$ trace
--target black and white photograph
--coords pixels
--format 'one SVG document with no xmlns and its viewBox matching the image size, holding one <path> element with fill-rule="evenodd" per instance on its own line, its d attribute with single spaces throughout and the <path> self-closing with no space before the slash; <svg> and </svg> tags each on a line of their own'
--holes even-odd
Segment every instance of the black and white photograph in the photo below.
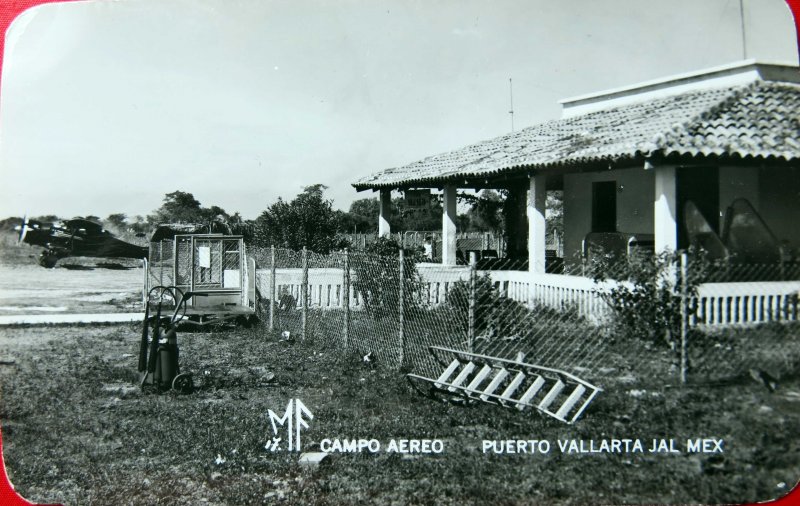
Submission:
<svg viewBox="0 0 800 506">
<path fill-rule="evenodd" d="M 800 69 L 796 0 L 433 0 L 84 0 L 38 4 L 15 17 L 5 34 L 0 91 L 0 424 L 4 468 L 15 493 L 34 504 L 390 505 L 750 504 L 797 495 L 800 467 Z"/>
</svg>

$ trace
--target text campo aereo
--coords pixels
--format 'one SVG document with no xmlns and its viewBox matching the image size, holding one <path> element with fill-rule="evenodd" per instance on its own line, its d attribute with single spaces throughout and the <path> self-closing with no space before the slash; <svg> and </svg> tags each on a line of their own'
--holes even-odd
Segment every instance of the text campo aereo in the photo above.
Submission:
<svg viewBox="0 0 800 506">
<path fill-rule="evenodd" d="M 363 452 L 376 453 L 382 450 L 387 453 L 397 453 L 410 454 L 414 453 L 427 454 L 438 454 L 443 452 L 444 448 L 444 444 L 442 440 L 434 439 L 391 439 L 384 447 L 378 439 L 322 439 L 320 442 L 320 450 L 327 453 L 359 453 Z"/>
</svg>

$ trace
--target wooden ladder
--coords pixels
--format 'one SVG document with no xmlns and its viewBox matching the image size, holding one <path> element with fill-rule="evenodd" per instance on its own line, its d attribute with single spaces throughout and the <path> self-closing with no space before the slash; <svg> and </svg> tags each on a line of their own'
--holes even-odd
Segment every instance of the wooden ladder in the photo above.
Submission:
<svg viewBox="0 0 800 506">
<path fill-rule="evenodd" d="M 469 399 L 515 408 L 522 411 L 530 407 L 566 423 L 571 424 L 577 421 L 601 389 L 567 372 L 523 362 L 482 355 L 432 345 L 429 350 L 445 370 L 435 379 L 408 373 L 407 378 L 419 390 L 413 382 L 422 382 L 431 385 L 434 391 L 463 395 Z M 453 357 L 449 362 L 442 360 L 442 355 Z"/>
</svg>

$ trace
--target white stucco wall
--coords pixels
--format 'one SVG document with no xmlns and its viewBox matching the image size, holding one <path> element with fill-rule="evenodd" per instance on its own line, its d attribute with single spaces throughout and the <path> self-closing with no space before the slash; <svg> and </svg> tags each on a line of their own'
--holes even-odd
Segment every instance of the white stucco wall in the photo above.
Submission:
<svg viewBox="0 0 800 506">
<path fill-rule="evenodd" d="M 621 232 L 638 233 L 653 233 L 654 213 L 654 188 L 655 180 L 653 170 L 632 168 L 580 174 L 569 174 L 564 176 L 564 254 L 567 264 L 573 264 L 580 254 L 582 238 L 591 231 L 592 183 L 602 181 L 617 181 L 617 230 Z M 779 240 L 788 242 L 791 247 L 800 251 L 800 168 L 720 166 L 719 171 L 719 230 L 723 231 L 725 210 L 736 199 L 745 198 L 758 210 L 764 220 Z"/>
<path fill-rule="evenodd" d="M 582 239 L 591 231 L 592 183 L 604 181 L 616 181 L 617 189 L 617 231 L 631 233 L 653 233 L 654 213 L 654 171 L 641 168 L 631 168 L 579 174 L 568 174 L 564 176 L 564 252 L 565 262 L 572 263 L 580 256 Z"/>
</svg>

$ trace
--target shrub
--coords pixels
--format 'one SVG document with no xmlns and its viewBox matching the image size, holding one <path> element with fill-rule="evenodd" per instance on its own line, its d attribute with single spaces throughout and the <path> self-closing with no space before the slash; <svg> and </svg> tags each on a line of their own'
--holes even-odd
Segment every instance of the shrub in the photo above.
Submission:
<svg viewBox="0 0 800 506">
<path fill-rule="evenodd" d="M 521 333 L 519 326 L 529 311 L 523 304 L 503 296 L 494 286 L 489 273 L 475 277 L 475 336 L 483 336 L 491 339 Z M 452 310 L 459 325 L 466 330 L 468 326 L 470 291 L 470 280 L 460 280 L 454 283 L 448 295 L 446 303 L 447 307 Z"/>
<path fill-rule="evenodd" d="M 394 309 L 398 307 L 400 294 L 400 277 L 399 254 L 401 247 L 396 240 L 382 236 L 376 241 L 368 245 L 365 252 L 351 252 L 351 267 L 354 273 L 353 287 L 362 297 L 366 311 L 372 316 L 379 318 L 389 315 L 396 315 Z M 419 252 L 415 250 L 404 250 L 405 257 L 403 275 L 404 288 L 405 292 L 404 309 L 409 309 L 414 303 L 421 284 L 415 264 L 421 260 Z"/>
<path fill-rule="evenodd" d="M 597 293 L 613 310 L 615 331 L 625 337 L 665 343 L 672 345 L 675 336 L 679 335 L 681 322 L 681 298 L 677 275 L 678 265 L 676 254 L 671 252 L 656 254 L 637 254 L 622 259 L 607 255 L 592 255 L 593 261 L 590 270 L 596 282 L 603 282 L 610 278 L 619 282 L 611 288 L 598 289 Z"/>
</svg>

